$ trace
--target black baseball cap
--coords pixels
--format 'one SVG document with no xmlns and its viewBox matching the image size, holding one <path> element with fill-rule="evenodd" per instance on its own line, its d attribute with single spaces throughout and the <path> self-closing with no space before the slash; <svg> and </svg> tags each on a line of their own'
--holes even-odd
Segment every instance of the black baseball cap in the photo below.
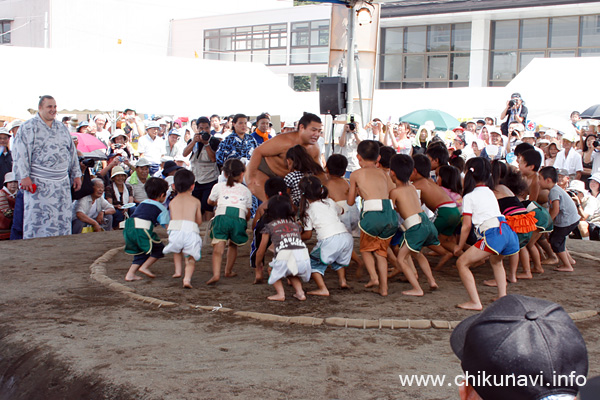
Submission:
<svg viewBox="0 0 600 400">
<path fill-rule="evenodd" d="M 519 295 L 507 295 L 496 301 L 485 310 L 462 321 L 454 330 L 450 339 L 452 349 L 461 362 L 462 370 L 470 376 L 480 377 L 486 374 L 492 383 L 467 380 L 483 400 L 537 400 L 555 394 L 567 394 L 576 396 L 578 391 L 577 379 L 558 379 L 563 376 L 586 377 L 588 372 L 588 356 L 586 346 L 581 334 L 570 317 L 560 305 L 545 300 Z M 507 384 L 493 384 L 512 375 L 518 377 L 527 375 L 527 385 Z"/>
<path fill-rule="evenodd" d="M 166 176 L 174 171 L 181 169 L 183 167 L 178 166 L 174 161 L 168 161 L 166 162 L 165 162 L 162 173 Z"/>
</svg>

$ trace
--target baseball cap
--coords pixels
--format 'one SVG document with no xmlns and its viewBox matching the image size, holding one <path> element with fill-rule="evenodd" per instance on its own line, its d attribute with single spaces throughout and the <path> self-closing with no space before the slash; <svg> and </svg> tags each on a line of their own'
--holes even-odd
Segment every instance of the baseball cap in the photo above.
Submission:
<svg viewBox="0 0 600 400">
<path fill-rule="evenodd" d="M 164 165 L 163 172 L 162 170 L 163 175 L 167 175 L 177 170 L 183 168 L 179 166 L 173 161 L 166 161 Z"/>
<path fill-rule="evenodd" d="M 511 99 L 520 99 L 522 98 L 520 93 L 516 92 L 511 95 Z"/>
<path fill-rule="evenodd" d="M 535 138 L 535 133 L 532 131 L 526 131 L 522 137 L 523 138 Z"/>
<path fill-rule="evenodd" d="M 500 128 L 497 126 L 489 126 L 485 127 L 487 128 L 489 134 L 495 133 L 499 135 L 502 135 Z"/>
<path fill-rule="evenodd" d="M 548 136 L 555 138 L 557 137 L 557 131 L 553 129 L 548 129 L 545 131 L 545 135 Z"/>
<path fill-rule="evenodd" d="M 11 135 L 12 137 L 12 135 L 8 129 L 4 127 L 0 127 L 0 134 L 4 134 L 10 137 Z"/>
<path fill-rule="evenodd" d="M 136 168 L 139 167 L 150 166 L 153 164 L 150 162 L 145 157 L 141 157 L 136 164 Z"/>
<path fill-rule="evenodd" d="M 557 169 L 557 174 L 559 175 L 568 176 L 569 174 L 568 170 L 563 168 L 559 169 Z"/>
<path fill-rule="evenodd" d="M 464 132 L 464 128 L 463 128 L 459 126 L 459 127 L 454 128 L 453 131 L 458 133 L 459 132 Z"/>
<path fill-rule="evenodd" d="M 454 330 L 450 339 L 451 348 L 460 360 L 463 371 L 471 376 L 478 377 L 487 376 L 491 382 L 499 382 L 509 376 L 540 377 L 534 382 L 530 379 L 528 385 L 477 384 L 477 380 L 468 382 L 483 399 L 490 400 L 523 399 L 541 399 L 550 395 L 567 394 L 575 396 L 578 391 L 577 380 L 555 379 L 559 375 L 588 376 L 588 356 L 586 346 L 581 334 L 570 317 L 561 306 L 546 300 L 512 294 L 503 297 L 496 301 L 485 310 L 462 321 Z"/>
<path fill-rule="evenodd" d="M 159 125 L 158 121 L 149 121 L 146 125 L 146 129 L 157 128 L 161 129 L 160 128 L 160 123 Z"/>
<path fill-rule="evenodd" d="M 181 136 L 181 134 L 180 130 L 176 129 L 171 129 L 173 130 L 169 131 L 168 135 L 172 135 Z"/>
<path fill-rule="evenodd" d="M 87 121 L 83 121 L 78 124 L 77 129 L 81 128 L 82 127 L 89 126 L 89 122 Z"/>
<path fill-rule="evenodd" d="M 16 176 L 14 172 L 7 172 L 4 177 L 4 183 L 11 182 L 17 181 Z"/>
</svg>

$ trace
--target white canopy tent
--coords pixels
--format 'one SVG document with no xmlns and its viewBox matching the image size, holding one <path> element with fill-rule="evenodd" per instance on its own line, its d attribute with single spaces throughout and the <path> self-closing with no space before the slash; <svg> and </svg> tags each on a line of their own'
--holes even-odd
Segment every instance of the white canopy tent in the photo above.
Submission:
<svg viewBox="0 0 600 400">
<path fill-rule="evenodd" d="M 4 79 L 0 104 L 0 114 L 22 117 L 28 117 L 27 109 L 37 110 L 37 102 L 40 95 L 49 94 L 56 98 L 60 113 L 85 113 L 108 112 L 132 108 L 141 113 L 196 116 L 214 113 L 222 115 L 241 113 L 256 115 L 265 112 L 282 116 L 282 120 L 299 120 L 303 111 L 318 112 L 318 103 L 314 105 L 304 96 L 300 96 L 289 87 L 286 80 L 279 77 L 262 64 L 153 56 L 142 59 L 118 53 L 104 60 L 94 60 L 88 55 L 83 61 L 76 60 L 79 54 L 57 50 L 0 46 L 0 57 L 3 61 L 2 70 Z"/>
<path fill-rule="evenodd" d="M 529 111 L 528 119 L 544 126 L 560 130 L 566 133 L 574 133 L 569 120 L 572 111 L 582 111 L 590 106 L 600 102 L 599 86 L 596 80 L 597 73 L 600 69 L 600 57 L 570 57 L 566 58 L 536 58 L 506 86 L 510 93 L 517 92 L 521 94 Z"/>
</svg>

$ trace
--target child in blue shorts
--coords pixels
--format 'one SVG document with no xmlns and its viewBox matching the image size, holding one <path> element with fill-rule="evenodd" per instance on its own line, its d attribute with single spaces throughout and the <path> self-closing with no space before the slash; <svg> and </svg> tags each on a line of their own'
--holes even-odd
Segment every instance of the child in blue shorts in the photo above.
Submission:
<svg viewBox="0 0 600 400">
<path fill-rule="evenodd" d="M 318 289 L 307 293 L 311 295 L 330 296 L 323 278 L 325 271 L 329 265 L 338 274 L 339 284 L 342 289 L 349 288 L 345 276 L 345 270 L 351 259 L 354 239 L 339 218 L 342 210 L 332 199 L 328 198 L 328 190 L 316 176 L 303 177 L 299 184 L 302 195 L 300 202 L 299 216 L 303 227 L 302 239 L 307 240 L 311 238 L 313 228 L 317 234 L 318 242 L 310 254 L 311 262 L 311 277 L 316 282 Z"/>
</svg>

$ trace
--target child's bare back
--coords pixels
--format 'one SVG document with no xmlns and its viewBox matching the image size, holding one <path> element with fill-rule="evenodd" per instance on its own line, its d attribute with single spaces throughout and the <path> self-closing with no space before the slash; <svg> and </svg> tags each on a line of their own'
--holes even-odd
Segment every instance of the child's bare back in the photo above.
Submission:
<svg viewBox="0 0 600 400">
<path fill-rule="evenodd" d="M 410 184 L 401 184 L 390 192 L 390 198 L 393 202 L 397 211 L 404 220 L 411 216 L 422 212 L 421 204 L 416 190 L 414 186 Z"/>
<path fill-rule="evenodd" d="M 335 202 L 347 200 L 348 196 L 349 188 L 349 183 L 343 178 L 336 176 L 330 175 L 328 179 L 323 183 L 327 188 L 329 193 L 329 197 Z"/>
<path fill-rule="evenodd" d="M 180 193 L 170 202 L 169 207 L 171 218 L 173 220 L 182 220 L 193 221 L 200 225 L 202 222 L 201 205 L 200 201 L 189 192 Z"/>
<path fill-rule="evenodd" d="M 421 190 L 421 199 L 423 202 L 430 210 L 435 211 L 441 204 L 448 203 L 453 201 L 443 188 L 434 183 L 433 180 L 426 178 L 421 178 L 413 181 L 414 188 Z"/>
<path fill-rule="evenodd" d="M 354 204 L 353 203 L 355 193 L 351 193 L 357 189 L 363 200 L 380 199 L 389 199 L 389 192 L 393 188 L 389 186 L 388 175 L 381 169 L 373 167 L 368 167 L 366 168 L 362 168 L 353 172 L 350 177 L 350 186 L 351 188 L 348 199 L 349 204 Z M 350 201 L 350 197 L 352 197 L 352 203 Z"/>
</svg>

